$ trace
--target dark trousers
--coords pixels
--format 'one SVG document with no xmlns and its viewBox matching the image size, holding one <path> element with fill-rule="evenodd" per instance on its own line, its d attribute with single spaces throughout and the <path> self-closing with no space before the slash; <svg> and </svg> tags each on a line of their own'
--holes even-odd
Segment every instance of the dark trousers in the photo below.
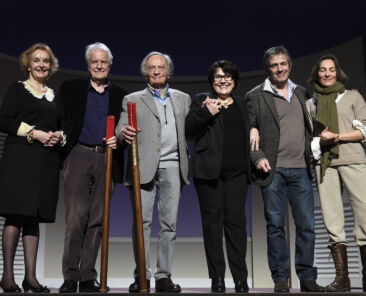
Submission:
<svg viewBox="0 0 366 296">
<path fill-rule="evenodd" d="M 223 247 L 223 230 L 225 237 L 227 254 L 229 266 L 235 282 L 241 280 L 246 282 L 248 274 L 246 263 L 246 250 L 247 246 L 246 223 L 245 209 L 247 190 L 247 179 L 245 174 L 241 174 L 227 178 L 223 176 L 216 180 L 193 179 L 199 200 L 203 228 L 204 244 L 210 279 L 211 278 L 225 277 L 225 261 Z"/>
<path fill-rule="evenodd" d="M 95 267 L 96 260 L 101 241 L 102 231 L 103 200 L 104 196 L 105 170 L 105 154 L 92 151 L 79 146 L 75 146 L 65 161 L 63 173 L 64 177 L 65 201 L 66 226 L 63 257 L 62 264 L 63 275 L 65 280 L 83 281 L 96 279 L 97 275 Z"/>
</svg>

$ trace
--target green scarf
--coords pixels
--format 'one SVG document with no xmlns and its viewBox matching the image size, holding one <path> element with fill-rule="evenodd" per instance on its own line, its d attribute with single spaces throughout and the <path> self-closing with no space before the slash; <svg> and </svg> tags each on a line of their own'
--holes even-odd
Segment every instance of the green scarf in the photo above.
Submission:
<svg viewBox="0 0 366 296">
<path fill-rule="evenodd" d="M 315 96 L 318 102 L 317 121 L 326 127 L 328 127 L 328 130 L 334 133 L 338 134 L 339 132 L 338 115 L 336 103 L 335 101 L 339 93 L 343 93 L 345 90 L 345 86 L 341 82 L 337 81 L 334 84 L 328 87 L 325 87 L 316 82 L 314 84 Z M 339 156 L 339 144 L 322 147 L 321 167 L 321 178 L 320 182 L 322 182 L 324 177 L 326 168 L 330 165 L 332 159 L 337 159 Z"/>
</svg>

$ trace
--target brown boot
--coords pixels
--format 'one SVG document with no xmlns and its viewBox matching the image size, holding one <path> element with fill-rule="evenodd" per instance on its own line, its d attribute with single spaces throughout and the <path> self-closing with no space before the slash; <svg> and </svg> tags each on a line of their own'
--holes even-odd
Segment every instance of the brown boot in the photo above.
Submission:
<svg viewBox="0 0 366 296">
<path fill-rule="evenodd" d="M 363 268 L 362 271 L 363 279 L 362 277 L 363 288 L 363 292 L 366 292 L 366 244 L 365 246 L 361 246 L 360 248 L 361 260 Z"/>
<path fill-rule="evenodd" d="M 348 276 L 347 250 L 345 245 L 341 244 L 337 244 L 329 247 L 331 251 L 335 266 L 336 272 L 336 276 L 333 282 L 326 287 L 327 292 L 350 292 L 350 280 Z"/>
</svg>

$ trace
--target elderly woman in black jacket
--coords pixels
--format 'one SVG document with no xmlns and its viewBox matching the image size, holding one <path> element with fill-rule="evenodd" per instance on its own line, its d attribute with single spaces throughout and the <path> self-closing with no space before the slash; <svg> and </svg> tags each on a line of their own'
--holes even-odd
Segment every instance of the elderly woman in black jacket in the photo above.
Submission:
<svg viewBox="0 0 366 296">
<path fill-rule="evenodd" d="M 21 293 L 20 287 L 15 283 L 13 268 L 15 253 L 21 233 L 24 247 L 25 277 L 22 286 L 25 292 L 32 291 L 36 293 L 50 293 L 49 289 L 39 283 L 36 277 L 36 262 L 39 238 L 39 222 L 54 222 L 57 204 L 60 161 L 59 148 L 65 141 L 62 131 L 58 131 L 60 122 L 54 101 L 54 93 L 52 89 L 46 86 L 46 80 L 58 69 L 58 62 L 51 50 L 46 44 L 36 43 L 23 53 L 20 58 L 21 67 L 28 80 L 13 83 L 9 88 L 0 110 L 0 130 L 8 134 L 0 167 L 0 215 L 6 218 L 3 231 L 2 242 L 3 261 L 4 267 L 0 285 L 5 293 Z"/>
<path fill-rule="evenodd" d="M 211 292 L 225 292 L 225 261 L 223 247 L 223 230 L 224 230 L 229 266 L 234 279 L 236 292 L 248 292 L 247 282 L 246 251 L 247 242 L 245 209 L 247 190 L 247 185 L 250 179 L 249 145 L 249 127 L 246 108 L 243 98 L 232 95 L 232 92 L 238 84 L 239 72 L 235 65 L 230 61 L 222 60 L 214 63 L 208 71 L 208 80 L 212 90 L 208 93 L 199 94 L 193 99 L 189 113 L 186 119 L 186 132 L 188 139 L 195 139 L 195 153 L 192 160 L 191 172 L 199 200 L 203 229 L 204 242 L 209 274 L 212 281 Z"/>
</svg>

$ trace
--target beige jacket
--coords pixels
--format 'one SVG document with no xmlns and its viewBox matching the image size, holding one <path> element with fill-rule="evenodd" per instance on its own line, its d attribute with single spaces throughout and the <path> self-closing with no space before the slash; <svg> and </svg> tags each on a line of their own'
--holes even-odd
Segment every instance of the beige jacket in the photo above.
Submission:
<svg viewBox="0 0 366 296">
<path fill-rule="evenodd" d="M 359 92 L 354 90 L 346 90 L 345 94 L 340 94 L 336 99 L 338 114 L 339 132 L 342 133 L 350 132 L 356 129 L 359 129 L 366 140 L 366 105 L 365 101 Z M 364 149 L 361 142 L 341 142 L 339 146 L 339 159 L 333 159 L 330 166 L 334 166 L 366 163 L 366 157 Z M 314 99 L 311 99 L 306 102 L 307 109 L 313 120 L 316 118 L 316 107 Z M 319 142 L 319 138 L 315 136 L 312 145 L 313 154 L 315 159 L 320 159 L 320 152 L 318 149 L 321 147 L 315 142 Z"/>
</svg>

